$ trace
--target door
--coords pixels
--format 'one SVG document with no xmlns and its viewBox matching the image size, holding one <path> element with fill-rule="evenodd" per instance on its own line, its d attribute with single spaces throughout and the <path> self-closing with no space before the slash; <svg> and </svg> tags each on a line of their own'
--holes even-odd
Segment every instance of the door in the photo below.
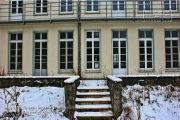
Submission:
<svg viewBox="0 0 180 120">
<path fill-rule="evenodd" d="M 34 48 L 34 75 L 37 76 L 46 76 L 47 74 L 47 33 L 35 33 Z"/>
<path fill-rule="evenodd" d="M 126 67 L 127 65 L 126 58 L 127 60 L 126 56 L 127 58 L 126 53 L 126 40 L 113 40 L 113 75 L 125 75 L 127 74 L 127 70 Z"/>
<path fill-rule="evenodd" d="M 18 21 L 22 20 L 23 6 L 23 1 L 21 0 L 11 0 L 11 6 L 10 19 L 13 21 Z"/>
<path fill-rule="evenodd" d="M 115 18 L 124 18 L 125 16 L 125 1 L 123 0 L 115 0 L 117 1 L 113 1 L 112 12 L 112 17 Z"/>
</svg>

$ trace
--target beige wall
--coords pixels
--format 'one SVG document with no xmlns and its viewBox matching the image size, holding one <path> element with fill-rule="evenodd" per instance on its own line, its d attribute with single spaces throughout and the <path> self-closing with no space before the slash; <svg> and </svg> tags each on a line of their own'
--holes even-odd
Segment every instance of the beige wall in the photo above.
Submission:
<svg viewBox="0 0 180 120">
<path fill-rule="evenodd" d="M 139 74 L 175 74 L 180 73 L 180 71 L 167 72 L 165 69 L 165 53 L 164 30 L 167 29 L 180 29 L 180 22 L 172 21 L 174 22 L 143 22 L 138 21 L 134 22 L 132 21 L 126 22 L 120 21 L 122 22 L 94 22 L 86 22 L 82 23 L 81 30 L 81 67 L 82 77 L 90 78 L 94 78 L 98 77 L 102 78 L 106 75 L 112 74 L 112 34 L 112 30 L 127 30 L 127 58 L 128 56 L 127 65 L 127 72 L 132 75 Z M 48 33 L 48 75 L 63 75 L 71 73 L 64 73 L 60 74 L 58 69 L 59 63 L 58 64 L 59 58 L 58 39 L 59 31 L 74 30 L 74 69 L 77 73 L 78 63 L 78 37 L 77 24 L 68 23 L 64 24 L 60 23 L 37 23 L 33 24 L 29 24 L 21 25 L 23 24 L 15 25 L 1 25 L 0 28 L 0 66 L 4 68 L 7 73 L 8 71 L 8 33 L 14 31 L 23 31 L 23 75 L 33 75 L 33 31 L 42 31 L 46 30 Z M 154 67 L 154 71 L 139 71 L 139 49 L 138 30 L 140 29 L 149 29 L 153 30 Z M 100 30 L 100 41 L 101 71 L 89 71 L 85 69 L 86 64 L 85 47 L 85 30 Z"/>
</svg>

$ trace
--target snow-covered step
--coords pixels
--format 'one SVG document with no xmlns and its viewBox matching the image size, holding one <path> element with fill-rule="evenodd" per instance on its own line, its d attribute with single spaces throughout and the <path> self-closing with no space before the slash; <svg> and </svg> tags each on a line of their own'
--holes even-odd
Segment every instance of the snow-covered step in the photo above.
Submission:
<svg viewBox="0 0 180 120">
<path fill-rule="evenodd" d="M 95 95 L 93 96 L 98 95 L 110 95 L 110 92 L 77 92 L 76 95 L 80 96 L 81 95 L 86 96 L 91 95 Z"/>
<path fill-rule="evenodd" d="M 77 105 L 76 103 L 75 108 L 78 109 L 112 109 L 112 105 L 110 104 L 97 104 L 83 105 Z"/>
<path fill-rule="evenodd" d="M 108 86 L 81 86 L 77 87 L 77 90 L 108 90 L 109 89 Z"/>
<path fill-rule="evenodd" d="M 113 112 L 112 111 L 100 112 L 79 112 L 75 111 L 74 116 L 74 118 L 81 117 L 113 117 Z"/>
<path fill-rule="evenodd" d="M 107 101 L 111 101 L 110 97 L 104 97 L 100 98 L 76 98 L 75 101 L 78 102 L 92 102 L 97 101 L 95 102 L 100 101 L 100 102 Z"/>
</svg>

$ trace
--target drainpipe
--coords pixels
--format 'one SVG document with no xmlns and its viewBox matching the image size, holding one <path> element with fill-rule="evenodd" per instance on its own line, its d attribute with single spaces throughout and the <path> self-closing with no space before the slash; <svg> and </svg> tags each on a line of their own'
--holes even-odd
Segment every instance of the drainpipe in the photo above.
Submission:
<svg viewBox="0 0 180 120">
<path fill-rule="evenodd" d="M 81 3 L 80 5 L 81 1 L 79 0 L 78 1 L 78 74 L 80 77 L 81 79 L 81 23 L 80 21 L 81 17 Z"/>
</svg>

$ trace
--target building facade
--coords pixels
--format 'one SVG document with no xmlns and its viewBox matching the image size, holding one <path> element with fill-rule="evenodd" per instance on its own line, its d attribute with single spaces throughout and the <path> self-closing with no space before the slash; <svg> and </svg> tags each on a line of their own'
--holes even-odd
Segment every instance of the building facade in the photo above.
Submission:
<svg viewBox="0 0 180 120">
<path fill-rule="evenodd" d="M 81 1 L 69 0 L 0 0 L 0 62 L 1 72 L 4 68 L 5 73 L 11 75 L 33 75 L 37 76 L 66 75 L 78 74 L 85 78 L 102 78 L 108 75 L 126 75 L 149 74 L 180 74 L 180 0 L 163 0 L 159 1 L 153 0 L 109 0 L 105 1 L 99 0 L 85 0 Z"/>
</svg>

